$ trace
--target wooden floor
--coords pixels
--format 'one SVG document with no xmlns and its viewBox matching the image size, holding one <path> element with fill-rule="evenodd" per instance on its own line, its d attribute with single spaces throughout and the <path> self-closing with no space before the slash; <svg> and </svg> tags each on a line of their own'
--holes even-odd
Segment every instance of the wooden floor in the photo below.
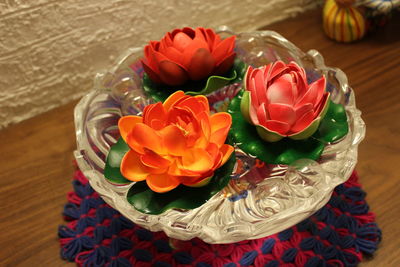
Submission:
<svg viewBox="0 0 400 267">
<path fill-rule="evenodd" d="M 363 112 L 363 118 L 367 125 L 367 135 L 359 150 L 359 162 L 357 167 L 371 208 L 377 215 L 377 221 L 383 232 L 383 240 L 374 258 L 364 261 L 360 266 L 400 266 L 400 152 L 400 16 L 396 16 L 384 30 L 353 44 L 338 44 L 326 38 L 321 29 L 320 12 L 314 11 L 266 28 L 270 30 L 275 30 L 294 43 L 304 51 L 314 48 L 320 51 L 325 58 L 327 65 L 340 68 L 347 74 L 351 85 L 355 90 L 358 108 Z M 59 258 L 59 245 L 57 237 L 57 226 L 63 223 L 61 212 L 66 199 L 66 193 L 72 189 L 70 183 L 73 172 L 73 151 L 75 147 L 75 141 L 73 119 L 73 108 L 76 103 L 72 103 L 60 108 L 0 131 L 0 227 L 0 266 L 62 266 L 66 263 Z"/>
</svg>

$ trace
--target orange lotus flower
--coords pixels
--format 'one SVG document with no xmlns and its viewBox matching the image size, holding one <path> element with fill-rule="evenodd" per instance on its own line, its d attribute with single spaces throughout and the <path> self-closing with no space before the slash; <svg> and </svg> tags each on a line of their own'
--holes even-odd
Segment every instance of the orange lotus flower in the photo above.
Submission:
<svg viewBox="0 0 400 267">
<path fill-rule="evenodd" d="M 211 29 L 199 28 L 194 29 L 186 27 L 182 29 L 176 29 L 172 32 L 168 32 L 160 41 L 151 41 L 144 49 L 145 58 L 142 62 L 145 71 L 154 82 L 161 83 L 174 86 L 183 84 L 188 80 L 200 80 L 206 78 L 211 75 L 220 75 L 224 74 L 230 69 L 233 64 L 235 56 L 234 49 L 235 35 L 223 40 Z"/>
<path fill-rule="evenodd" d="M 202 186 L 207 184 L 212 177 L 215 170 L 224 164 L 228 159 L 233 151 L 233 147 L 225 143 L 226 138 L 232 122 L 231 116 L 227 113 L 221 112 L 210 115 L 208 100 L 205 96 L 189 96 L 178 90 L 163 103 L 160 102 L 146 106 L 143 112 L 143 116 L 125 116 L 120 118 L 118 125 L 121 135 L 130 148 L 122 160 L 120 169 L 123 176 L 128 179 L 136 182 L 145 180 L 152 190 L 160 193 L 169 191 L 181 184 L 188 186 Z"/>
</svg>

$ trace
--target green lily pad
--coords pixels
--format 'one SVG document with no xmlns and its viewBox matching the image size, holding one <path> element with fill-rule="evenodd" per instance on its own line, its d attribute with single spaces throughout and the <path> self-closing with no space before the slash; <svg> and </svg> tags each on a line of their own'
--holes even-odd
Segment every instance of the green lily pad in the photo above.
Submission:
<svg viewBox="0 0 400 267">
<path fill-rule="evenodd" d="M 306 158 L 316 160 L 320 157 L 326 144 L 338 141 L 346 135 L 348 131 L 347 118 L 344 107 L 341 105 L 330 102 L 328 110 L 317 131 L 309 138 L 302 140 L 293 140 L 288 137 L 276 142 L 267 142 L 260 138 L 258 134 L 255 126 L 248 123 L 241 114 L 240 107 L 241 98 L 243 90 L 231 101 L 228 112 L 231 114 L 233 123 L 230 131 L 230 135 L 233 140 L 243 151 L 256 157 L 262 161 L 272 164 L 284 164 L 288 165 L 297 160 L 302 158 Z"/>
<path fill-rule="evenodd" d="M 200 81 L 192 81 L 180 86 L 171 87 L 167 85 L 157 84 L 152 81 L 146 73 L 144 73 L 142 84 L 145 92 L 150 96 L 157 102 L 159 101 L 163 102 L 171 94 L 176 91 L 181 90 L 191 95 L 205 95 L 210 93 L 228 84 L 239 82 L 242 80 L 245 73 L 247 67 L 246 64 L 238 59 L 236 59 L 232 67 L 225 76 L 212 76 L 208 77 L 208 79 Z"/>
<path fill-rule="evenodd" d="M 119 138 L 116 144 L 112 145 L 110 150 L 107 156 L 104 172 L 104 177 L 112 183 L 117 184 L 121 184 L 121 185 L 130 183 L 133 181 L 128 180 L 121 174 L 120 170 L 120 166 L 123 156 L 127 153 L 130 148 L 129 147 L 122 138 Z"/>
<path fill-rule="evenodd" d="M 230 179 L 231 174 L 236 161 L 234 153 L 232 153 L 231 157 L 223 166 L 216 170 L 209 184 L 202 187 L 189 187 L 182 185 L 179 186 L 173 190 L 165 193 L 158 193 L 151 190 L 145 181 L 135 183 L 129 190 L 127 195 L 127 199 L 130 204 L 133 205 L 136 210 L 146 214 L 161 214 L 167 210 L 175 208 L 180 209 L 193 209 L 199 207 L 227 185 Z"/>
</svg>

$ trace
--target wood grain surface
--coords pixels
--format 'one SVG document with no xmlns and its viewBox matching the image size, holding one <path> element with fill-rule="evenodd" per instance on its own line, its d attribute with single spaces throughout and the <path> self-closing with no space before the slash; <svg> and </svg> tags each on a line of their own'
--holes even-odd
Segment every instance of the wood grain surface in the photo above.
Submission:
<svg viewBox="0 0 400 267">
<path fill-rule="evenodd" d="M 383 240 L 374 257 L 363 261 L 360 267 L 375 266 L 400 266 L 400 196 L 400 153 L 400 52 L 400 16 L 397 14 L 384 29 L 356 43 L 350 44 L 340 44 L 327 39 L 322 31 L 320 10 L 316 10 L 282 22 L 266 27 L 266 29 L 277 31 L 304 51 L 314 48 L 322 53 L 328 66 L 334 66 L 343 70 L 348 76 L 350 85 L 354 88 L 358 107 L 363 113 L 362 117 L 367 125 L 367 134 L 359 150 L 359 161 L 357 168 L 364 188 L 368 193 L 367 199 L 372 210 L 376 213 L 378 222 L 383 231 Z M 73 121 L 73 111 L 75 102 L 0 131 L 0 211 L 0 266 L 56 266 L 71 265 L 60 259 L 57 232 L 58 225 L 63 223 L 61 212 L 66 201 L 66 193 L 72 189 L 70 182 L 73 172 L 73 151 L 76 146 Z"/>
</svg>

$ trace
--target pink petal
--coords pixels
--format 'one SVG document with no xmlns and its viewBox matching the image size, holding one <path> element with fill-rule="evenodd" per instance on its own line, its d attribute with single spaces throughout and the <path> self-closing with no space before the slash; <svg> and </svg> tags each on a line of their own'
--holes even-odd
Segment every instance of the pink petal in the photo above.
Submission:
<svg viewBox="0 0 400 267">
<path fill-rule="evenodd" d="M 318 117 L 322 111 L 326 104 L 326 103 L 329 99 L 330 94 L 326 92 L 325 92 L 320 102 L 314 110 L 314 117 Z"/>
<path fill-rule="evenodd" d="M 266 104 L 264 103 L 262 103 L 257 109 L 257 115 L 258 123 L 261 125 L 265 125 L 266 121 L 269 120 L 270 120 L 270 118 L 266 108 Z"/>
<path fill-rule="evenodd" d="M 311 110 L 304 114 L 301 118 L 297 120 L 294 126 L 290 129 L 292 133 L 296 133 L 300 132 L 310 125 L 313 121 L 315 117 L 314 116 L 314 112 Z"/>
<path fill-rule="evenodd" d="M 272 63 L 271 63 L 267 65 L 266 65 L 261 68 L 263 72 L 264 76 L 264 80 L 267 81 L 268 81 L 269 73 L 270 75 L 270 70 L 272 66 Z"/>
<path fill-rule="evenodd" d="M 318 103 L 316 101 L 320 94 L 324 92 L 324 88 L 321 88 L 320 84 L 317 84 L 317 86 L 315 85 L 312 86 L 310 85 L 307 90 L 303 97 L 301 97 L 295 105 L 296 108 L 300 106 L 304 105 L 307 103 L 312 103 L 314 108 Z"/>
<path fill-rule="evenodd" d="M 325 77 L 326 76 L 322 76 L 320 79 L 314 82 L 309 85 L 310 89 L 308 90 L 311 90 L 311 87 L 316 87 L 317 95 L 315 101 L 313 102 L 314 106 L 315 109 L 319 103 L 320 103 L 322 98 L 325 91 L 326 82 Z"/>
<path fill-rule="evenodd" d="M 300 119 L 307 113 L 311 111 L 313 111 L 313 105 L 309 103 L 306 104 L 295 109 L 296 117 L 296 121 Z"/>
<path fill-rule="evenodd" d="M 295 122 L 296 118 L 296 114 L 292 106 L 287 105 L 285 104 L 273 103 L 268 106 L 268 110 L 271 120 L 279 121 L 284 122 L 290 125 L 291 125 Z"/>
<path fill-rule="evenodd" d="M 187 69 L 191 80 L 200 80 L 210 76 L 210 75 L 214 68 L 215 64 L 214 58 L 213 58 L 208 50 L 203 48 L 201 48 L 196 51 L 192 57 Z"/>
<path fill-rule="evenodd" d="M 252 91 L 250 90 L 252 73 L 254 70 L 254 68 L 253 67 L 249 65 L 246 71 L 244 79 L 245 81 L 245 89 L 249 91 Z"/>
<path fill-rule="evenodd" d="M 269 81 L 273 80 L 276 76 L 280 74 L 286 70 L 286 64 L 284 62 L 280 61 L 275 61 L 272 66 L 269 70 L 268 81 Z"/>
<path fill-rule="evenodd" d="M 251 74 L 254 75 L 254 81 L 255 89 L 257 96 L 258 102 L 261 103 L 268 103 L 267 97 L 266 82 L 265 82 L 263 73 L 261 69 L 257 69 Z"/>
<path fill-rule="evenodd" d="M 250 118 L 253 123 L 253 124 L 258 125 L 259 123 L 259 121 L 257 117 L 257 110 L 258 106 L 252 104 L 253 102 L 252 98 L 252 94 L 255 94 L 251 92 L 248 93 L 250 94 L 249 101 L 250 101 L 249 106 L 249 114 Z"/>
<path fill-rule="evenodd" d="M 266 121 L 264 127 L 266 127 L 268 130 L 276 132 L 282 135 L 286 135 L 286 134 L 290 128 L 290 125 L 286 124 L 288 123 L 277 121 L 271 120 L 267 120 L 269 121 Z"/>
<path fill-rule="evenodd" d="M 274 81 L 267 89 L 267 99 L 268 97 L 270 103 L 281 103 L 286 104 L 293 105 L 294 101 L 293 90 L 293 85 L 291 75 L 287 74 L 285 74 Z"/>
<path fill-rule="evenodd" d="M 232 36 L 225 39 L 217 45 L 213 51 L 212 50 L 212 54 L 215 60 L 217 65 L 218 65 L 223 61 L 227 54 L 231 54 L 233 50 L 235 43 L 235 36 Z"/>
</svg>

